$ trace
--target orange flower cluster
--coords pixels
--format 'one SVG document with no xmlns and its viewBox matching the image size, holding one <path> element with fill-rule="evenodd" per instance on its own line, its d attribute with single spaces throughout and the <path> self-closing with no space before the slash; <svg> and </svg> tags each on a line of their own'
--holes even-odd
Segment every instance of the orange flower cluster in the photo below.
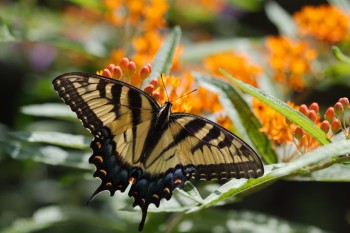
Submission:
<svg viewBox="0 0 350 233">
<path fill-rule="evenodd" d="M 303 154 L 316 148 L 319 146 L 319 143 L 312 137 L 307 133 L 300 127 L 294 124 L 290 124 L 291 131 L 292 133 L 299 153 Z M 321 117 L 319 111 L 319 107 L 318 103 L 314 102 L 309 107 L 304 104 L 303 104 L 299 107 L 299 111 L 311 120 L 312 122 L 323 130 L 326 130 L 327 127 L 324 127 L 323 122 L 321 123 L 320 121 Z M 291 154 L 287 160 L 291 160 L 295 155 Z"/>
<path fill-rule="evenodd" d="M 297 23 L 300 35 L 307 36 L 311 36 L 317 39 L 325 41 L 331 43 L 336 43 L 345 39 L 349 34 L 349 28 L 350 18 L 346 13 L 334 6 L 328 5 L 323 5 L 319 6 L 306 6 L 300 11 L 294 14 L 294 19 Z"/>
<path fill-rule="evenodd" d="M 190 74 L 184 74 L 182 78 L 178 77 L 168 76 L 162 78 L 169 94 L 169 100 L 173 101 L 173 108 L 171 109 L 175 112 L 188 112 L 199 115 L 211 113 L 215 113 L 219 112 L 223 109 L 220 103 L 218 98 L 218 94 L 213 93 L 202 87 L 195 89 L 195 82 L 193 76 Z M 160 85 L 158 90 L 160 93 L 160 104 L 162 104 L 168 100 L 164 89 L 162 85 Z M 225 118 L 222 123 L 229 121 Z M 174 100 L 178 98 L 181 97 L 181 99 L 174 101 Z M 162 82 L 162 80 L 160 79 L 157 81 Z M 223 118 L 225 116 L 220 116 Z M 190 94 L 190 92 L 194 92 Z"/>
<path fill-rule="evenodd" d="M 228 72 L 229 74 L 238 79 L 242 80 L 242 81 L 254 86 L 257 86 L 257 79 L 258 75 L 262 72 L 262 68 L 250 62 L 244 57 L 233 52 L 221 52 L 223 53 L 214 54 L 205 58 L 204 63 L 206 69 L 211 73 L 217 75 L 222 76 L 218 69 L 221 68 Z"/>
<path fill-rule="evenodd" d="M 268 50 L 269 56 L 269 63 L 274 72 L 273 78 L 285 87 L 289 87 L 297 91 L 301 91 L 305 86 L 305 75 L 312 72 L 310 63 L 315 59 L 317 55 L 316 51 L 309 47 L 306 43 L 301 41 L 297 42 L 290 39 L 286 37 L 268 37 L 266 41 L 266 45 Z"/>
<path fill-rule="evenodd" d="M 323 131 L 327 133 L 331 130 L 333 135 L 332 138 L 340 129 L 344 135 L 345 135 L 346 139 L 350 139 L 350 128 L 347 129 L 347 127 L 350 123 L 350 118 L 349 116 L 347 120 L 346 118 L 346 111 L 350 111 L 350 105 L 348 97 L 344 97 L 339 99 L 337 103 L 333 107 L 329 107 L 326 111 L 324 115 L 325 120 L 321 123 L 327 125 Z"/>
<path fill-rule="evenodd" d="M 185 80 L 187 79 L 180 79 L 180 77 L 168 76 L 161 75 L 163 76 L 158 79 L 158 81 L 160 84 L 164 83 L 164 85 L 159 85 L 157 89 L 156 89 L 160 94 L 159 102 L 162 106 L 166 101 L 171 101 L 173 105 L 172 107 L 172 111 L 175 112 L 190 112 L 192 109 L 192 94 L 190 95 L 185 95 L 191 91 L 192 82 L 180 82 L 183 80 L 187 81 Z M 164 88 L 165 85 L 166 91 Z M 167 95 L 166 93 L 168 93 L 168 97 Z"/>
<path fill-rule="evenodd" d="M 157 28 L 166 26 L 166 23 L 163 17 L 168 9 L 168 5 L 166 1 L 162 0 L 126 0 L 122 1 L 108 0 L 104 0 L 104 4 L 106 8 L 106 16 L 108 20 L 118 27 L 130 26 L 134 27 L 138 27 L 148 29 Z"/>
<path fill-rule="evenodd" d="M 115 25 L 124 29 L 132 39 L 133 56 L 132 58 L 138 66 L 150 62 L 159 48 L 163 39 L 160 33 L 160 29 L 164 28 L 167 24 L 165 20 L 165 15 L 168 9 L 168 4 L 166 0 L 145 0 L 143 1 L 139 0 L 121 1 L 105 0 L 104 3 L 106 7 L 106 13 L 107 19 Z M 111 56 L 111 62 L 116 63 L 126 55 L 125 48 L 112 51 Z M 129 45 L 124 46 L 128 47 Z"/>
<path fill-rule="evenodd" d="M 262 102 L 255 98 L 252 99 L 253 108 L 254 112 L 260 120 L 262 127 L 260 130 L 265 133 L 274 144 L 283 144 L 292 142 L 293 137 L 290 129 L 290 125 L 287 121 L 285 117 L 268 106 Z M 292 107 L 295 106 L 291 103 L 287 103 Z"/>
<path fill-rule="evenodd" d="M 253 106 L 254 112 L 262 123 L 261 131 L 265 133 L 273 143 L 274 145 L 281 144 L 294 143 L 296 146 L 296 151 L 282 157 L 282 161 L 285 162 L 291 161 L 296 155 L 300 155 L 319 147 L 319 143 L 299 126 L 289 122 L 286 118 L 257 99 L 253 98 Z M 349 110 L 350 106 L 348 98 L 342 97 L 333 107 L 329 107 L 324 114 L 324 119 L 322 122 L 318 103 L 314 102 L 308 106 L 304 104 L 297 106 L 290 102 L 287 104 L 300 112 L 308 118 L 323 131 L 326 133 L 329 138 L 332 138 L 341 130 L 344 134 L 346 138 L 350 138 L 350 130 L 346 128 L 346 125 L 350 123 L 350 118 L 348 119 L 348 123 L 346 123 L 345 115 L 345 111 Z"/>
</svg>

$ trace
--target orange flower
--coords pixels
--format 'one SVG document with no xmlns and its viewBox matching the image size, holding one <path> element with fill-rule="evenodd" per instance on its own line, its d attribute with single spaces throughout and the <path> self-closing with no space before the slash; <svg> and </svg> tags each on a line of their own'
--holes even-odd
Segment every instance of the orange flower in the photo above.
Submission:
<svg viewBox="0 0 350 233">
<path fill-rule="evenodd" d="M 160 93 L 159 98 L 159 104 L 164 104 L 168 99 L 173 102 L 172 112 L 189 112 L 198 115 L 215 114 L 220 113 L 216 119 L 218 123 L 227 129 L 230 129 L 233 125 L 231 120 L 222 112 L 223 109 L 219 101 L 218 94 L 213 93 L 202 87 L 198 87 L 196 92 L 190 93 L 191 91 L 195 90 L 194 85 L 194 77 L 190 74 L 184 74 L 182 78 L 178 77 L 168 76 L 163 76 L 163 81 L 159 78 L 158 83 L 164 82 L 168 93 L 169 97 L 167 98 L 163 85 L 159 85 L 156 91 Z M 182 97 L 179 99 L 177 98 Z"/>
<path fill-rule="evenodd" d="M 106 9 L 106 16 L 108 20 L 118 27 L 128 25 L 135 27 L 141 24 L 147 25 L 147 29 L 153 29 L 157 27 L 165 26 L 166 24 L 163 16 L 164 16 L 168 8 L 167 2 L 163 0 L 150 0 L 146 1 L 134 0 L 123 1 L 105 0 L 104 2 Z"/>
<path fill-rule="evenodd" d="M 165 15 L 169 7 L 166 0 L 146 0 L 142 1 L 138 0 L 122 1 L 104 0 L 106 10 L 105 14 L 108 20 L 116 26 L 127 31 L 128 38 L 119 38 L 119 42 L 123 48 L 124 51 L 123 56 L 125 56 L 126 52 L 125 48 L 130 48 L 130 45 L 122 43 L 127 43 L 131 42 L 132 47 L 134 51 L 131 52 L 135 55 L 132 58 L 138 66 L 152 61 L 155 54 L 158 50 L 164 38 L 161 36 L 160 29 L 164 28 L 167 24 L 165 19 Z M 120 49 L 111 52 L 111 63 L 117 62 L 121 57 Z"/>
<path fill-rule="evenodd" d="M 229 130 L 232 128 L 233 123 L 227 115 L 220 114 L 216 119 L 216 120 L 218 123 L 219 124 L 225 128 Z"/>
<path fill-rule="evenodd" d="M 169 76 L 163 76 L 158 79 L 159 84 L 157 90 L 155 91 L 159 92 L 159 104 L 163 104 L 167 101 L 171 100 L 173 104 L 172 109 L 173 112 L 190 112 L 192 108 L 192 102 L 191 100 L 192 96 L 190 95 L 183 96 L 191 91 L 188 90 L 190 90 L 192 83 L 190 82 L 186 82 L 186 80 L 179 77 Z M 164 87 L 162 84 L 164 81 Z M 165 85 L 166 91 L 164 88 Z M 168 93 L 168 96 L 165 94 Z M 177 98 L 182 97 L 179 99 Z"/>
<path fill-rule="evenodd" d="M 286 87 L 290 87 L 295 90 L 298 91 L 302 90 L 306 85 L 304 77 L 306 73 L 311 73 L 311 67 L 310 63 L 315 59 L 316 55 L 316 51 L 310 48 L 306 43 L 301 41 L 297 42 L 290 39 L 286 37 L 268 37 L 266 41 L 266 45 L 268 50 L 269 56 L 269 63 L 271 67 L 274 71 L 274 79 Z"/>
<path fill-rule="evenodd" d="M 274 144 L 278 144 L 291 143 L 293 138 L 290 129 L 289 125 L 285 117 L 268 106 L 257 99 L 253 97 L 253 108 L 254 112 L 260 120 L 262 125 L 261 131 L 265 133 Z M 292 103 L 288 104 L 292 106 Z"/>
<path fill-rule="evenodd" d="M 311 36 L 317 39 L 326 41 L 330 43 L 336 43 L 345 39 L 349 34 L 349 22 L 350 18 L 346 13 L 334 6 L 328 5 L 323 5 L 319 6 L 306 6 L 300 11 L 294 14 L 294 19 L 297 23 L 300 35 L 307 36 Z"/>
<path fill-rule="evenodd" d="M 222 53 L 214 54 L 207 57 L 204 61 L 205 68 L 210 72 L 216 75 L 222 76 L 218 69 L 221 68 L 225 70 L 234 77 L 239 79 L 253 86 L 257 86 L 257 80 L 256 82 L 257 77 L 261 72 L 262 69 L 258 66 L 250 63 L 245 57 L 238 55 L 232 52 L 224 52 Z"/>
<path fill-rule="evenodd" d="M 163 39 L 158 31 L 154 30 L 146 32 L 144 34 L 137 36 L 133 37 L 132 44 L 135 51 L 135 55 L 133 57 L 134 62 L 139 65 L 146 63 L 148 63 L 152 61 L 155 54 L 158 50 L 160 46 L 162 43 Z"/>
</svg>

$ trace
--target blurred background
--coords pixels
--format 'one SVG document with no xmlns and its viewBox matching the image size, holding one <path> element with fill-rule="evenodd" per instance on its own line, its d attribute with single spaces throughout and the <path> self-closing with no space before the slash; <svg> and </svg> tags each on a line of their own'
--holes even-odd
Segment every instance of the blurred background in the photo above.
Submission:
<svg viewBox="0 0 350 233">
<path fill-rule="evenodd" d="M 0 0 L 0 142 L 0 232 L 136 232 L 141 215 L 131 210 L 131 201 L 126 194 L 117 193 L 112 199 L 107 192 L 99 195 L 89 207 L 85 203 L 101 181 L 92 177 L 94 166 L 87 163 L 91 151 L 86 147 L 69 150 L 73 161 L 57 165 L 54 158 L 41 159 L 40 154 L 55 154 L 57 149 L 39 143 L 34 146 L 20 139 L 26 136 L 26 132 L 40 131 L 69 133 L 79 135 L 85 135 L 88 141 L 92 138 L 77 119 L 50 115 L 40 111 L 51 108 L 36 108 L 35 106 L 48 103 L 62 103 L 53 89 L 51 81 L 60 74 L 71 71 L 80 71 L 96 73 L 111 63 L 119 64 L 124 55 L 134 60 L 139 67 L 152 61 L 155 53 L 171 28 L 177 25 L 181 27 L 182 33 L 181 45 L 172 70 L 173 74 L 184 74 L 184 70 L 215 72 L 204 65 L 210 55 L 220 52 L 232 50 L 241 52 L 256 64 L 260 64 L 260 73 L 272 76 L 267 64 L 268 51 L 264 46 L 267 37 L 291 33 L 294 24 L 288 24 L 288 20 L 279 14 L 281 10 L 292 19 L 293 15 L 307 5 L 317 6 L 342 3 L 348 1 L 289 1 L 227 0 L 213 1 L 197 0 L 192 2 L 183 0 L 173 1 L 150 0 L 146 1 L 85 1 L 77 0 L 55 1 L 35 0 L 12 1 Z M 226 205 L 190 214 L 179 213 L 149 213 L 144 232 L 270 232 L 268 225 L 284 232 L 350 232 L 350 186 L 348 182 L 301 182 L 284 180 L 273 184 L 248 196 L 242 197 Z M 334 103 L 341 97 L 350 95 L 350 69 L 332 59 L 331 46 L 336 44 L 349 55 L 349 33 L 347 37 L 334 41 L 318 41 L 308 39 L 317 51 L 319 62 L 315 67 L 323 72 L 300 89 L 289 89 L 283 97 L 297 104 L 317 102 L 323 110 Z M 204 182 L 195 184 L 204 189 L 202 197 L 207 194 Z M 320 79 L 325 76 L 332 76 L 326 80 Z"/>
</svg>

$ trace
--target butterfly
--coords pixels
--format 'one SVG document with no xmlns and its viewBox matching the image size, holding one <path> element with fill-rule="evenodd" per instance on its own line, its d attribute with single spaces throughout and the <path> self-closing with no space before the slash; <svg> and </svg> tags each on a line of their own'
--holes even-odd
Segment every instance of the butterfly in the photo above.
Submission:
<svg viewBox="0 0 350 233">
<path fill-rule="evenodd" d="M 205 118 L 187 113 L 172 113 L 171 109 L 172 105 L 171 101 L 167 101 L 162 107 L 153 98 L 143 91 L 127 83 L 98 75 L 78 72 L 73 72 L 60 75 L 52 81 L 54 88 L 62 99 L 76 114 L 84 126 L 93 134 L 94 138 L 90 146 L 93 152 L 88 161 L 96 166 L 94 177 L 101 178 L 101 184 L 93 194 L 91 199 L 101 191 L 108 190 L 112 196 L 118 190 L 122 192 L 131 184 L 128 195 L 134 198 L 133 207 L 140 206 L 142 213 L 142 217 L 138 231 L 142 231 L 146 218 L 148 207 L 152 202 L 158 208 L 162 199 L 170 200 L 174 188 L 182 188 L 187 180 L 192 178 L 210 180 L 214 179 L 221 180 L 231 178 L 256 178 L 262 176 L 264 172 L 264 167 L 259 157 L 249 145 L 235 135 L 219 125 Z"/>
</svg>

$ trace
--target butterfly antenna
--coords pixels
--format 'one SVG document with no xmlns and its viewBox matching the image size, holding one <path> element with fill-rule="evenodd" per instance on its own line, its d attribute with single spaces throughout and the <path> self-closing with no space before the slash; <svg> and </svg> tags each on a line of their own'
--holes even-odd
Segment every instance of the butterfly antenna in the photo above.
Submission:
<svg viewBox="0 0 350 233">
<path fill-rule="evenodd" d="M 169 96 L 167 92 L 163 78 L 164 74 L 161 74 L 160 78 L 161 78 L 163 86 L 164 89 L 167 97 L 168 102 L 169 100 Z"/>
<path fill-rule="evenodd" d="M 198 90 L 196 89 L 195 89 L 191 91 L 171 101 L 173 102 L 179 99 L 189 95 L 194 92 Z"/>
</svg>

